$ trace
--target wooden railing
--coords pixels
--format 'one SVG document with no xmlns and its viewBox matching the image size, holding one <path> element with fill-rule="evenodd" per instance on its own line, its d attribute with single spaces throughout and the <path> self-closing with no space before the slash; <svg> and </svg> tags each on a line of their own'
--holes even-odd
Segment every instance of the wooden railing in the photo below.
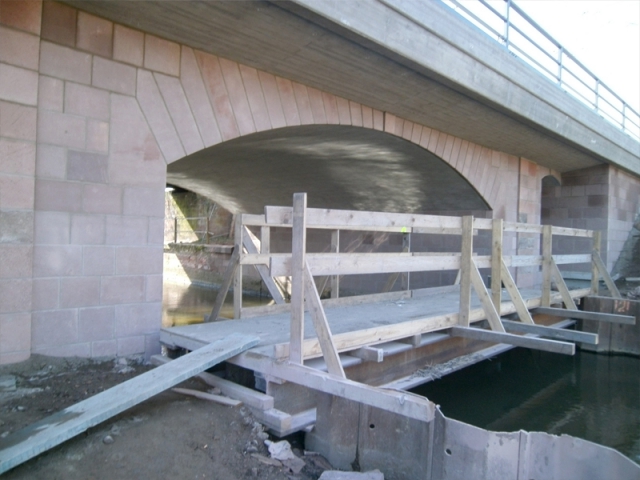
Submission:
<svg viewBox="0 0 640 480">
<path fill-rule="evenodd" d="M 290 342 L 276 347 L 276 355 L 289 357 L 290 362 L 301 364 L 305 358 L 323 355 L 330 373 L 345 376 L 337 353 L 364 347 L 371 344 L 419 335 L 426 332 L 448 328 L 453 336 L 468 336 L 523 345 L 552 340 L 531 339 L 507 333 L 500 316 L 516 313 L 522 324 L 532 329 L 545 327 L 535 326 L 530 310 L 537 307 L 550 308 L 552 304 L 563 303 L 566 310 L 577 311 L 574 298 L 597 293 L 599 278 L 603 278 L 614 296 L 620 296 L 600 256 L 600 233 L 589 230 L 506 222 L 499 219 L 335 210 L 307 208 L 306 193 L 294 194 L 293 207 L 265 207 L 265 215 L 240 215 L 236 222 L 235 247 L 224 281 L 209 320 L 216 320 L 229 287 L 234 283 L 234 318 L 240 318 L 262 314 L 291 311 Z M 403 323 L 400 334 L 397 326 L 335 335 L 331 334 L 324 309 L 326 305 L 355 304 L 373 300 L 412 296 L 411 291 L 392 292 L 356 297 L 339 298 L 338 289 L 339 278 L 343 275 L 439 271 L 458 270 L 459 311 L 454 314 L 416 319 Z M 339 251 L 340 231 L 360 231 L 410 234 L 459 235 L 462 239 L 460 252 L 416 252 L 406 251 L 395 253 L 345 253 Z M 242 265 L 254 265 L 273 298 L 275 305 L 242 309 Z M 503 255 L 503 235 L 506 231 L 541 235 L 541 255 Z M 534 300 L 523 300 L 509 267 L 541 267 L 542 281 L 540 297 Z M 591 263 L 592 278 L 591 288 L 570 291 L 562 278 L 559 264 Z M 588 253 L 555 255 L 551 252 L 553 236 L 583 237 L 592 239 L 592 251 Z M 332 230 L 330 251 L 326 253 L 306 253 L 306 238 L 308 229 Z M 290 228 L 292 232 L 292 252 L 283 254 L 270 252 L 271 228 Z M 474 255 L 474 235 L 483 230 L 491 232 L 491 255 Z M 304 339 L 304 310 L 310 312 L 318 339 Z M 331 298 L 321 301 L 319 292 L 324 290 L 323 281 L 319 290 L 313 278 L 321 276 L 331 280 Z M 487 319 L 491 330 L 469 329 L 472 323 Z M 487 290 L 479 269 L 490 269 L 491 287 Z M 483 306 L 480 310 L 471 310 L 472 288 Z M 503 285 L 512 301 L 504 303 L 501 297 Z M 290 303 L 286 299 L 285 283 L 290 283 Z M 565 346 L 551 346 L 567 354 Z M 259 239 L 250 229 L 260 228 Z M 552 283 L 556 284 L 557 292 L 552 291 Z"/>
</svg>

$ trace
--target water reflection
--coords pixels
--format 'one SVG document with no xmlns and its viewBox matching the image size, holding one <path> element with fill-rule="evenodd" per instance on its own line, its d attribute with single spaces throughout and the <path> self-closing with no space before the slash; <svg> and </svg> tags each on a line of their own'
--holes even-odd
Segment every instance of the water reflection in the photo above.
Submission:
<svg viewBox="0 0 640 480">
<path fill-rule="evenodd" d="M 580 351 L 573 357 L 522 349 L 515 349 L 489 361 L 485 361 L 414 390 L 440 405 L 445 415 L 480 427 L 496 431 L 545 431 L 556 435 L 568 434 L 615 448 L 640 464 L 640 357 L 598 355 Z"/>
<path fill-rule="evenodd" d="M 197 285 L 172 284 L 166 282 L 163 286 L 163 309 L 162 326 L 167 327 L 185 325 L 203 322 L 204 316 L 210 314 L 217 294 L 217 290 Z M 263 296 L 243 295 L 243 307 L 263 305 L 269 302 L 270 298 Z M 231 291 L 227 296 L 220 313 L 220 317 L 233 318 L 233 295 Z"/>
</svg>

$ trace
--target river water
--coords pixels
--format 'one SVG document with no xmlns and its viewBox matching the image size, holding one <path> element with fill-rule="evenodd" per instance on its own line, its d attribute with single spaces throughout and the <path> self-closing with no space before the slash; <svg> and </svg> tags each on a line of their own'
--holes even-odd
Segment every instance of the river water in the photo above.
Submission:
<svg viewBox="0 0 640 480">
<path fill-rule="evenodd" d="M 543 431 L 554 434 L 569 434 L 614 448 L 640 464 L 640 357 L 598 355 L 581 351 L 572 356 L 516 348 L 498 356 L 419 387 L 414 391 L 439 404 L 444 414 L 451 418 L 494 431 Z M 163 327 L 201 322 L 204 316 L 210 314 L 217 291 L 198 286 L 164 284 Z M 244 295 L 242 303 L 246 306 L 265 304 L 270 298 Z M 232 294 L 228 294 L 221 316 L 233 318 Z"/>
</svg>

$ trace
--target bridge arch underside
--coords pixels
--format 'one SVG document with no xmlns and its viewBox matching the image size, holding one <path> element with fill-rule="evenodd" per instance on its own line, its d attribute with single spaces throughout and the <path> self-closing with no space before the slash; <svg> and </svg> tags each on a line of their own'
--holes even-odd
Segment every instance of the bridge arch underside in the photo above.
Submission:
<svg viewBox="0 0 640 480">
<path fill-rule="evenodd" d="M 489 205 L 469 182 L 448 164 L 431 152 L 402 138 L 380 131 L 348 126 L 326 125 L 309 125 L 281 128 L 240 137 L 199 151 L 170 164 L 167 170 L 167 183 L 190 190 L 213 200 L 234 213 L 262 213 L 265 205 L 291 205 L 292 193 L 307 192 L 309 207 L 414 213 L 435 212 L 468 212 L 483 214 L 490 209 Z"/>
</svg>

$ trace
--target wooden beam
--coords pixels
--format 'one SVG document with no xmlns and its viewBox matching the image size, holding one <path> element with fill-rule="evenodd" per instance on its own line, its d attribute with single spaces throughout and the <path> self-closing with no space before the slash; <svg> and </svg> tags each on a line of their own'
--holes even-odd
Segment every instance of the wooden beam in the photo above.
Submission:
<svg viewBox="0 0 640 480">
<path fill-rule="evenodd" d="M 39 421 L 3 439 L 0 454 L 0 474 L 106 420 L 143 401 L 197 374 L 258 344 L 260 338 L 244 335 L 234 334 L 214 342 L 166 364 L 135 377 Z"/>
<path fill-rule="evenodd" d="M 410 345 L 415 348 L 419 347 L 421 343 L 422 339 L 422 334 L 416 334 L 409 337 L 402 338 L 397 340 L 396 341 L 400 343 L 405 343 Z"/>
<path fill-rule="evenodd" d="M 267 266 L 257 264 L 254 265 L 262 280 L 276 304 L 286 304 L 283 292 L 271 276 Z M 243 244 L 249 254 L 268 254 L 268 251 L 263 252 L 261 247 L 265 246 L 245 225 L 244 229 Z M 264 229 L 269 227 L 261 227 Z"/>
<path fill-rule="evenodd" d="M 239 319 L 241 314 L 242 306 L 243 284 L 243 269 L 240 264 L 235 270 L 234 281 L 234 290 L 233 294 L 234 304 L 234 318 Z M 234 251 L 236 248 L 241 259 L 243 253 L 243 238 L 244 228 L 242 219 L 242 215 L 236 215 L 236 221 L 234 231 L 234 242 L 235 244 Z"/>
<path fill-rule="evenodd" d="M 459 323 L 461 326 L 468 327 L 470 323 L 471 289 L 472 279 L 472 266 L 473 244 L 473 237 L 472 233 L 473 227 L 473 216 L 464 216 L 461 221 L 462 235 L 462 239 L 460 263 L 460 291 L 459 314 Z"/>
<path fill-rule="evenodd" d="M 542 287 L 541 300 L 543 306 L 550 306 L 551 284 L 552 266 L 551 268 L 552 256 L 552 231 L 550 225 L 543 225 L 542 244 Z"/>
<path fill-rule="evenodd" d="M 600 256 L 598 252 L 592 252 L 593 260 L 600 274 L 604 280 L 607 287 L 614 298 L 623 298 L 619 291 L 613 280 L 609 274 L 606 266 Z"/>
<path fill-rule="evenodd" d="M 402 232 L 402 247 L 403 245 L 402 251 L 407 253 L 411 253 L 411 235 L 410 231 L 408 232 Z M 402 281 L 401 290 L 410 290 L 410 271 L 402 271 Z"/>
<path fill-rule="evenodd" d="M 384 360 L 384 351 L 383 349 L 365 346 L 355 350 L 349 351 L 348 354 L 354 357 L 359 358 L 365 361 L 380 363 Z"/>
<path fill-rule="evenodd" d="M 494 306 L 498 311 L 500 307 L 502 286 L 501 276 L 502 270 L 501 271 L 503 248 L 503 219 L 493 219 L 492 238 L 491 271 L 491 295 Z"/>
<path fill-rule="evenodd" d="M 305 285 L 305 275 L 306 227 L 307 193 L 294 193 L 293 198 L 291 275 L 292 279 L 291 308 L 290 341 L 290 349 L 289 354 L 290 362 L 302 365 L 303 359 L 302 345 L 304 338 L 304 317 L 305 303 L 304 299 Z M 271 276 L 277 276 L 271 269 Z"/>
<path fill-rule="evenodd" d="M 539 307 L 532 310 L 532 313 L 537 314 L 541 314 L 555 316 L 561 318 L 566 318 L 601 321 L 603 322 L 624 324 L 635 325 L 635 317 L 633 316 L 595 312 L 590 312 L 579 310 L 568 310 L 559 308 Z"/>
<path fill-rule="evenodd" d="M 346 378 L 338 353 L 332 339 L 331 331 L 312 276 L 307 264 L 305 262 L 305 301 L 313 322 L 323 355 L 325 361 L 327 365 L 328 372 L 334 375 Z"/>
<path fill-rule="evenodd" d="M 333 230 L 331 233 L 331 252 L 336 254 L 340 253 L 340 230 Z M 340 275 L 332 275 L 330 278 L 331 283 L 330 286 L 331 293 L 330 294 L 331 298 L 339 298 Z"/>
<path fill-rule="evenodd" d="M 539 325 L 533 325 L 506 320 L 501 320 L 506 331 L 510 333 L 521 333 L 538 335 L 542 337 L 596 345 L 598 342 L 598 335 L 579 331 L 562 329 Z"/>
<path fill-rule="evenodd" d="M 503 260 L 501 263 L 502 282 L 507 290 L 516 309 L 518 316 L 523 323 L 534 324 L 534 322 L 528 309 L 506 265 Z"/>
<path fill-rule="evenodd" d="M 470 327 L 453 327 L 450 334 L 454 337 L 461 337 L 496 343 L 504 343 L 522 347 L 570 355 L 574 355 L 575 351 L 575 345 L 571 343 L 525 336 L 493 331 Z"/>
<path fill-rule="evenodd" d="M 485 286 L 481 276 L 472 259 L 471 262 L 471 280 L 475 290 L 480 300 L 489 323 L 493 331 L 504 332 L 504 329 L 500 320 L 500 316 L 493 303 Z"/>
<path fill-rule="evenodd" d="M 601 244 L 601 232 L 595 230 L 592 243 L 592 254 L 591 277 L 591 295 L 598 295 L 599 291 L 599 270 L 594 259 L 596 255 L 600 256 Z"/>
<path fill-rule="evenodd" d="M 232 406 L 238 406 L 242 404 L 241 401 L 230 398 L 212 394 L 204 392 L 198 390 L 182 388 L 172 388 L 172 391 L 185 395 L 192 396 L 196 398 L 212 401 L 223 405 Z"/>
<path fill-rule="evenodd" d="M 241 268 L 239 264 L 240 253 L 239 252 L 241 247 L 234 247 L 234 249 L 228 263 L 223 279 L 222 285 L 218 291 L 214 305 L 210 314 L 204 318 L 204 322 L 211 322 L 217 320 L 223 304 L 232 282 L 235 277 L 235 272 L 237 268 Z"/>
<path fill-rule="evenodd" d="M 552 256 L 551 261 L 551 270 L 552 276 L 555 280 L 558 290 L 561 295 L 564 304 L 567 309 L 572 310 L 579 310 L 570 294 L 569 290 L 561 273 Z"/>
</svg>

